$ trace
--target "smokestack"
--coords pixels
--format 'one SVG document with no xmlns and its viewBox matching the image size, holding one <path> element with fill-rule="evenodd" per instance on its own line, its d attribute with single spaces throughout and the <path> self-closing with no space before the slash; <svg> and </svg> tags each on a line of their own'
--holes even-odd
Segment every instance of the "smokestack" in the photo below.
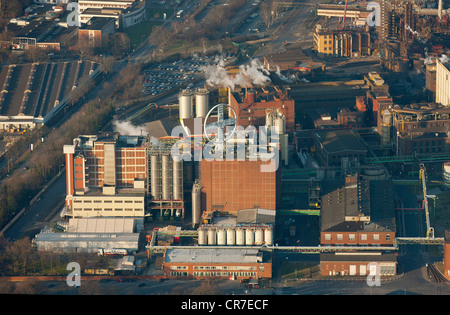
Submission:
<svg viewBox="0 0 450 315">
<path fill-rule="evenodd" d="M 442 18 L 442 12 L 443 0 L 439 0 L 438 11 L 438 15 L 440 21 Z"/>
<path fill-rule="evenodd" d="M 251 89 L 247 91 L 246 92 L 246 96 L 245 98 L 247 103 L 250 104 L 254 103 L 255 101 L 255 91 Z"/>
</svg>

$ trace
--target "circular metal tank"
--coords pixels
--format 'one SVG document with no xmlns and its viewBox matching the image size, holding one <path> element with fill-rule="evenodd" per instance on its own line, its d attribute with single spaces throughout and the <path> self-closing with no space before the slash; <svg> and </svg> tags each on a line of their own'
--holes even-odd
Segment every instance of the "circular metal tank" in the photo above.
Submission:
<svg viewBox="0 0 450 315">
<path fill-rule="evenodd" d="M 267 246 L 269 246 L 273 245 L 273 230 L 271 229 L 265 229 L 264 232 L 264 241 Z"/>
<path fill-rule="evenodd" d="M 207 243 L 207 238 L 206 231 L 203 229 L 199 229 L 198 232 L 198 245 L 206 245 Z"/>
<path fill-rule="evenodd" d="M 208 245 L 216 245 L 216 230 L 211 228 L 207 230 L 207 241 Z"/>
<path fill-rule="evenodd" d="M 271 111 L 266 111 L 266 120 L 265 124 L 268 129 L 271 126 L 273 126 L 273 116 Z"/>
<path fill-rule="evenodd" d="M 255 229 L 254 244 L 256 245 L 260 245 L 264 244 L 264 234 L 262 229 L 257 229 L 256 231 Z"/>
<path fill-rule="evenodd" d="M 176 200 L 182 200 L 183 198 L 183 161 L 175 161 L 175 160 L 171 163 L 173 163 L 173 199 Z"/>
<path fill-rule="evenodd" d="M 445 162 L 443 165 L 443 176 L 446 181 L 450 181 L 450 162 Z"/>
<path fill-rule="evenodd" d="M 193 92 L 189 89 L 185 89 L 180 92 L 178 99 L 179 99 L 179 116 L 180 120 L 185 119 L 192 118 L 193 112 Z"/>
<path fill-rule="evenodd" d="M 274 118 L 274 124 L 275 130 L 276 130 L 279 135 L 280 133 L 280 135 L 285 133 L 285 116 L 281 114 L 277 115 Z"/>
<path fill-rule="evenodd" d="M 251 228 L 245 230 L 245 244 L 248 245 L 254 245 L 254 232 Z"/>
<path fill-rule="evenodd" d="M 151 155 L 150 160 L 151 166 L 151 194 L 154 200 L 158 200 L 161 199 L 161 166 L 160 159 L 159 155 Z"/>
<path fill-rule="evenodd" d="M 227 237 L 227 233 L 225 229 L 219 229 L 217 232 L 217 245 L 226 245 Z"/>
<path fill-rule="evenodd" d="M 195 105 L 196 117 L 199 118 L 205 118 L 208 112 L 209 108 L 209 92 L 207 89 L 201 88 L 202 89 L 197 89 L 195 96 Z"/>
<path fill-rule="evenodd" d="M 192 226 L 194 227 L 195 225 L 200 223 L 201 215 L 201 188 L 200 184 L 196 182 L 193 186 L 192 191 Z"/>
<path fill-rule="evenodd" d="M 242 229 L 236 229 L 236 245 L 245 245 L 245 231 Z"/>
<path fill-rule="evenodd" d="M 235 245 L 235 235 L 236 233 L 234 229 L 230 228 L 228 229 L 227 230 L 227 245 Z"/>
<path fill-rule="evenodd" d="M 162 199 L 165 200 L 171 200 L 172 198 L 172 173 L 171 160 L 171 156 L 169 155 L 162 155 L 161 161 L 162 167 Z"/>
</svg>

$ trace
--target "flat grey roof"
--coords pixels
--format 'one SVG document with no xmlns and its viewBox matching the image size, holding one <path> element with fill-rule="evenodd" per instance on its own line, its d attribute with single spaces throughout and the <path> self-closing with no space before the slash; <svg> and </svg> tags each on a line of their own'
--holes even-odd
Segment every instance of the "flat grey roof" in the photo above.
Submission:
<svg viewBox="0 0 450 315">
<path fill-rule="evenodd" d="M 237 263 L 255 263 L 262 262 L 262 252 L 256 249 L 222 249 L 200 248 L 198 249 L 168 249 L 165 256 L 165 262 L 168 263 Z"/>
</svg>

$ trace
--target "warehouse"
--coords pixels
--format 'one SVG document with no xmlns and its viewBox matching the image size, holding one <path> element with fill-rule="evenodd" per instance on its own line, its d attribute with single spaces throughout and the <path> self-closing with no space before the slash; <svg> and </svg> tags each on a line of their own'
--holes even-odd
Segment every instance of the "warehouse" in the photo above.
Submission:
<svg viewBox="0 0 450 315">
<path fill-rule="evenodd" d="M 255 249 L 221 249 L 203 248 L 201 249 L 169 249 L 165 252 L 163 266 L 166 276 L 173 278 L 189 278 L 193 277 L 202 279 L 209 278 L 241 279 L 260 278 L 270 279 L 272 276 L 272 264 L 271 253 L 262 251 Z"/>
<path fill-rule="evenodd" d="M 143 219 L 119 218 L 120 219 L 110 218 L 94 218 L 90 219 L 70 219 L 67 224 L 62 223 L 58 225 L 59 229 L 45 227 L 33 240 L 33 244 L 35 244 L 38 250 L 42 251 L 65 252 L 78 252 L 97 253 L 99 249 L 118 249 L 125 250 L 129 253 L 135 253 L 138 249 L 139 233 L 143 226 Z"/>
</svg>

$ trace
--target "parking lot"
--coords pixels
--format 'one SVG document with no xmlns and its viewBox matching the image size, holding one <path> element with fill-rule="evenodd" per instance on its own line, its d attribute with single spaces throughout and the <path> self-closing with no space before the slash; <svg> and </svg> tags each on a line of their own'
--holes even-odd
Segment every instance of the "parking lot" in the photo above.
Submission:
<svg viewBox="0 0 450 315">
<path fill-rule="evenodd" d="M 143 70 L 143 86 L 142 93 L 145 95 L 156 95 L 167 92 L 167 91 L 185 86 L 198 79 L 203 78 L 204 70 L 207 66 L 216 63 L 216 56 L 195 56 L 190 59 L 187 59 L 164 63 L 159 63 Z M 222 57 L 226 60 L 235 57 L 229 54 Z"/>
</svg>

